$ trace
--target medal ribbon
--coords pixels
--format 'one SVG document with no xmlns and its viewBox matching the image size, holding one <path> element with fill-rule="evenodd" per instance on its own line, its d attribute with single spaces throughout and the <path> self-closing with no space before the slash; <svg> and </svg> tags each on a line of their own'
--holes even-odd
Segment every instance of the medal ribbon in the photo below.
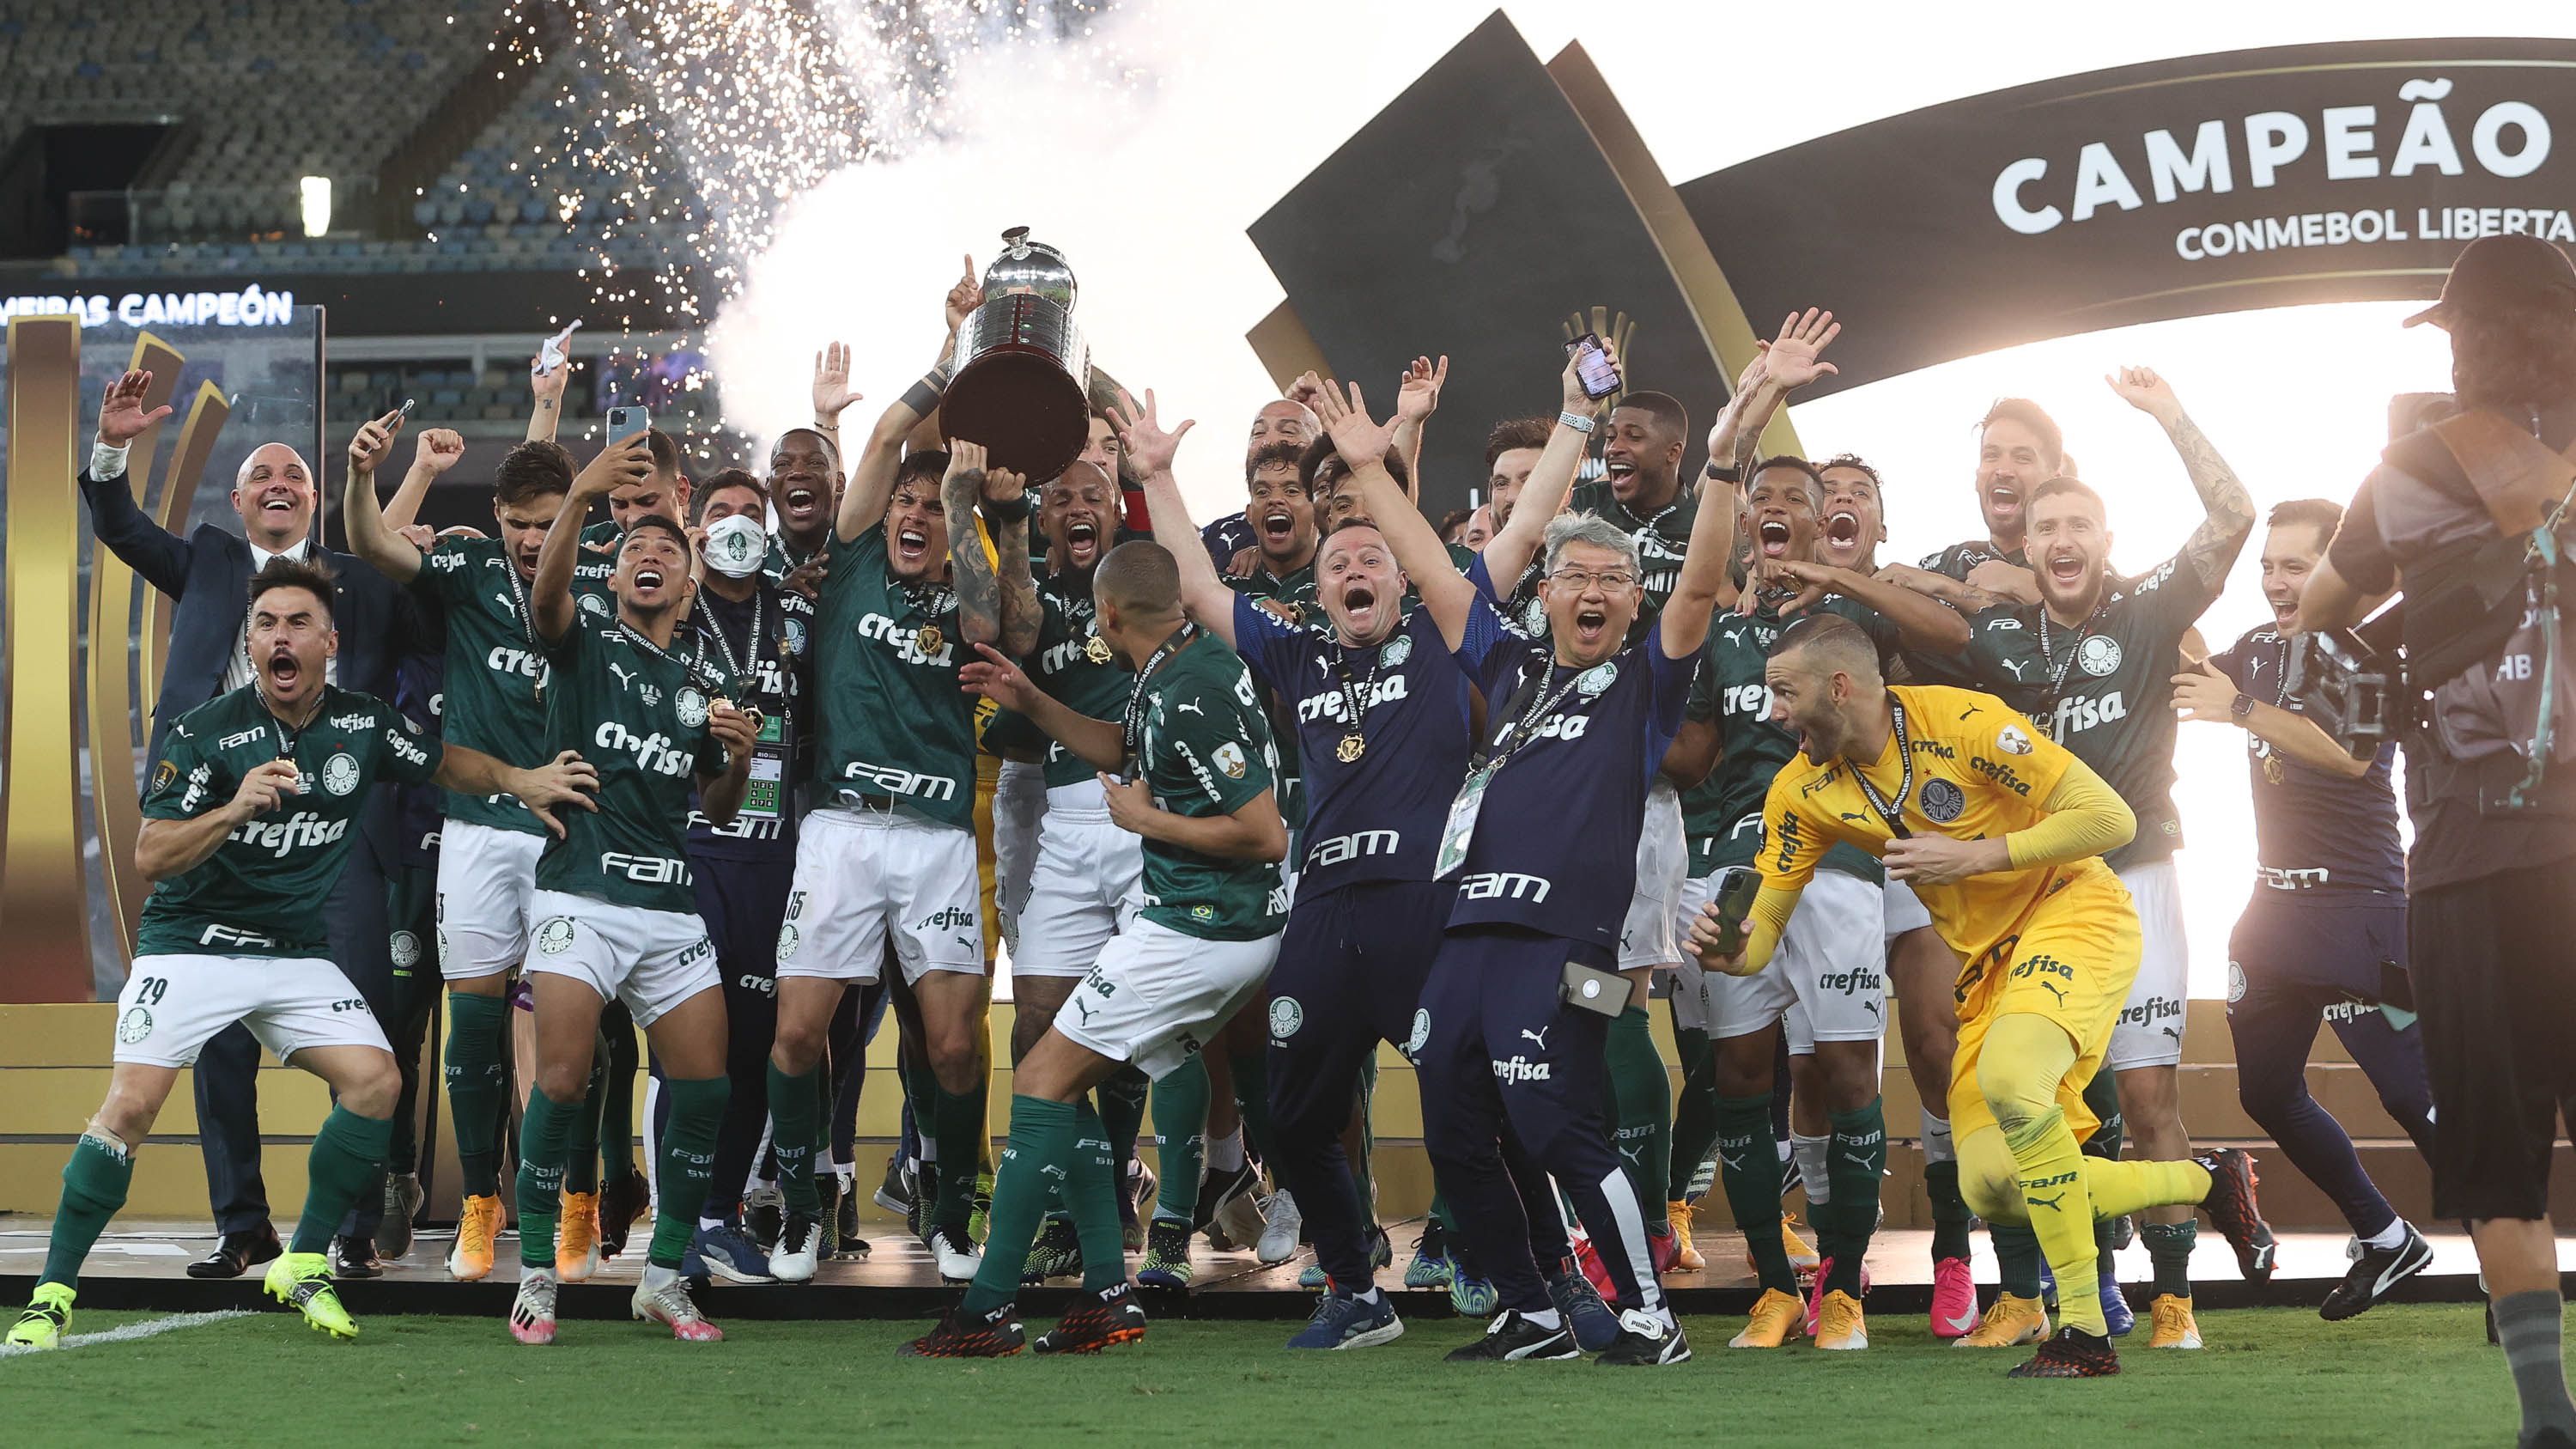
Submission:
<svg viewBox="0 0 2576 1449">
<path fill-rule="evenodd" d="M 1855 782 L 1872 808 L 1888 826 L 1895 838 L 1910 838 L 1911 832 L 1901 819 L 1903 803 L 1912 793 L 1913 765 L 1903 705 L 1891 696 L 1889 702 L 1893 737 L 1902 767 L 1899 789 L 1892 804 L 1868 778 L 1857 761 L 1851 763 Z"/>
</svg>

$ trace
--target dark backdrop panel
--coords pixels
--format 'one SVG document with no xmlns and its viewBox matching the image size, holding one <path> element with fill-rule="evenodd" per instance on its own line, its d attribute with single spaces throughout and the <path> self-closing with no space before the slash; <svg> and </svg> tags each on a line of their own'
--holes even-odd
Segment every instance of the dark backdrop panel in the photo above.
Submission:
<svg viewBox="0 0 2576 1449">
<path fill-rule="evenodd" d="M 1636 320 L 1627 373 L 1630 386 L 1671 392 L 1689 407 L 1698 434 L 1726 397 L 1724 380 L 1648 230 L 1572 107 L 1525 42 L 1498 11 L 1252 226 L 1249 234 L 1288 293 L 1292 307 L 1341 377 L 1362 382 L 1373 411 L 1385 415 L 1400 371 L 1416 354 L 1449 354 L 1453 371 L 1425 445 L 1423 506 L 1433 517 L 1464 503 L 1469 486 L 1481 486 L 1483 436 L 1497 419 L 1556 412 L 1565 319 L 1598 304 Z M 1700 466 L 1694 437 L 1684 476 Z"/>
</svg>

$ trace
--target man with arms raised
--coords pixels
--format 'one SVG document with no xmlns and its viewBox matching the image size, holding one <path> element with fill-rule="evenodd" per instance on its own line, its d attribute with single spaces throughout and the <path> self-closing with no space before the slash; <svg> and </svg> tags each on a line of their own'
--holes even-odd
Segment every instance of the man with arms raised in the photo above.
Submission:
<svg viewBox="0 0 2576 1449">
<path fill-rule="evenodd" d="M 2246 732 L 2257 844 L 2256 888 L 2231 938 L 2228 1019 L 2235 1046 L 2240 1102 L 2293 1163 L 2336 1202 L 2360 1246 L 2351 1268 L 2320 1309 L 2330 1322 L 2356 1316 L 2432 1261 L 2431 1247 L 2374 1186 L 2343 1127 L 2309 1092 L 2304 1073 L 2321 1015 L 2377 1090 L 2382 1104 L 2430 1160 L 2433 1155 L 2432 1102 L 2411 988 L 2389 1000 L 2407 981 L 2406 872 L 2391 778 L 2393 742 L 2358 760 L 2305 716 L 2289 681 L 2299 603 L 2343 516 L 2331 500 L 2308 498 L 2275 506 L 2260 557 L 2264 593 L 2276 621 L 2248 631 L 2235 646 L 2174 677 L 2175 703 L 2183 719 L 2234 724 Z"/>
<path fill-rule="evenodd" d="M 1911 881 L 1965 966 L 1957 987 L 1961 1027 L 1950 1106 L 1968 1202 L 1991 1221 L 2028 1223 L 2057 1273 L 2064 1325 L 2014 1377 L 2091 1377 L 2119 1372 L 2096 1290 L 2094 1220 L 2160 1205 L 2204 1206 L 2242 1256 L 2270 1240 L 2255 1204 L 2250 1158 L 2233 1148 L 2182 1161 L 2112 1161 L 2082 1155 L 2077 1144 L 2093 1125 L 2081 1088 L 2100 1065 L 2139 956 L 2137 919 L 2117 879 L 2096 857 L 2134 832 L 2132 812 L 2099 776 L 1991 696 L 1938 687 L 1886 687 L 1872 640 L 1847 619 L 1817 614 L 1784 630 L 1765 669 L 1775 718 L 1797 732 L 1801 757 L 1782 766 L 1764 804 L 1761 889 L 1746 920 L 1722 920 L 1713 904 L 1693 928 L 1691 945 L 1709 969 L 1739 976 L 1761 970 L 1777 950 L 1826 851 L 1842 842 L 1882 856 L 1892 877 Z"/>
<path fill-rule="evenodd" d="M 555 1339 L 559 1200 L 575 1115 L 592 1072 L 603 1007 L 614 998 L 647 1034 L 672 1106 L 659 1140 L 659 1200 L 648 1260 L 630 1304 L 634 1317 L 665 1324 L 682 1341 L 715 1341 L 723 1336 L 695 1307 L 679 1270 L 697 1226 L 727 1095 L 724 1001 L 713 949 L 692 892 L 687 845 L 692 791 L 710 823 L 727 824 L 742 803 L 752 764 L 754 726 L 732 702 L 745 686 L 685 635 L 692 590 L 690 542 L 677 521 L 654 513 L 627 519 L 610 585 L 616 613 L 604 619 L 574 602 L 573 575 L 581 519 L 593 500 L 637 479 L 650 462 L 641 436 L 614 441 L 578 479 L 544 538 L 529 601 L 536 639 L 547 655 L 546 740 L 578 743 L 599 771 L 598 811 L 579 818 L 537 860 L 531 955 L 537 1065 L 520 1136 L 521 1279 L 508 1324 L 518 1342 L 540 1346 Z"/>
<path fill-rule="evenodd" d="M 316 1330 L 347 1339 L 359 1331 L 337 1298 L 324 1253 L 343 1216 L 375 1185 L 390 1140 L 401 1075 L 381 1029 L 349 978 L 324 956 L 318 910 L 359 839 L 354 827 L 376 783 L 429 783 L 473 794 L 514 793 L 538 813 L 579 800 L 593 773 L 571 753 L 538 770 L 517 770 L 474 750 L 430 740 L 386 702 L 326 682 L 335 649 L 332 576 L 312 564 L 275 557 L 251 580 L 247 639 L 254 679 L 175 719 L 156 757 L 133 864 L 154 889 L 143 907 L 135 964 L 119 997 L 114 1065 L 106 1097 L 71 1152 L 47 1257 L 32 1300 L 6 1338 L 10 1345 L 56 1347 L 68 1323 L 81 1262 L 127 1196 L 137 1151 L 178 1077 L 213 1034 L 240 1023 L 282 1061 L 324 1078 L 337 1100 L 311 1144 L 307 1205 L 290 1244 L 267 1268 L 265 1291 L 296 1306 Z"/>
<path fill-rule="evenodd" d="M 1421 982 L 1439 945 L 1455 889 L 1431 878 L 1443 814 L 1467 765 L 1472 680 L 1502 633 L 1491 607 L 1461 575 L 1385 466 L 1393 428 L 1377 426 L 1327 393 L 1318 397 L 1343 474 L 1337 492 L 1363 493 L 1364 514 L 1382 521 L 1346 523 L 1324 539 L 1317 558 L 1322 627 L 1293 626 L 1225 587 L 1214 571 L 1182 562 L 1184 605 L 1242 653 L 1256 680 L 1289 701 L 1313 786 L 1296 898 L 1270 985 L 1268 1078 L 1278 1178 L 1299 1207 L 1329 1287 L 1294 1348 L 1341 1349 L 1387 1343 L 1403 1332 L 1392 1305 L 1373 1283 L 1368 1216 L 1341 1141 L 1365 1068 L 1381 1040 L 1415 1048 Z M 1148 493 L 1156 523 L 1177 534 L 1188 526 L 1169 462 L 1189 424 L 1164 434 L 1149 400 L 1143 417 L 1125 422 L 1132 452 L 1149 471 Z M 1560 423 L 1539 462 L 1540 492 L 1561 500 L 1582 452 L 1583 432 Z M 1553 508 L 1528 512 L 1487 549 L 1489 565 L 1517 578 Z M 1565 409 L 1584 418 L 1597 411 L 1567 365 Z M 1405 590 L 1417 580 L 1423 604 L 1404 616 Z"/>
<path fill-rule="evenodd" d="M 2187 940 L 2173 853 L 2183 842 L 2173 801 L 2175 721 L 2171 699 L 2184 637 L 2221 588 L 2255 521 L 2251 497 L 2164 381 L 2148 368 L 2129 368 L 2108 379 L 2115 393 L 2159 422 L 2185 467 L 2207 514 L 2175 558 L 2129 581 L 2114 580 L 2107 561 L 2113 542 L 2103 501 L 2089 486 L 2070 478 L 2050 479 L 2029 494 L 2028 552 L 2044 602 L 1988 610 L 1974 618 L 1964 668 L 1981 686 L 2026 713 L 2118 790 L 2137 818 L 2135 838 L 2107 851 L 2106 860 L 2133 898 L 2142 933 L 2142 961 L 2107 1051 L 2126 1128 L 2143 1156 L 2173 1161 L 2189 1155 L 2189 1138 L 2181 1119 L 2179 1073 L 2187 999 Z M 2195 1348 L 2200 1338 L 2191 1310 L 2190 1255 L 2196 1228 L 2189 1213 L 2172 1208 L 2148 1214 L 2140 1229 L 2154 1265 L 2152 1347 Z M 2272 1247 L 2262 1242 L 2239 1261 L 2246 1278 L 2267 1279 L 2272 1269 Z"/>
<path fill-rule="evenodd" d="M 880 417 L 844 493 L 817 606 L 815 807 L 801 823 L 794 882 L 778 941 L 778 1027 L 772 1062 L 810 1090 L 844 988 L 878 979 L 888 940 L 921 1011 L 936 1101 L 916 1104 L 940 1161 L 936 1199 L 924 1217 L 926 1238 L 944 1280 L 972 1278 L 979 1260 L 967 1233 L 989 1081 L 980 1046 L 987 987 L 973 815 L 977 748 L 973 710 L 956 677 L 971 639 L 1023 654 L 1035 640 L 1038 619 L 1027 557 L 1026 501 L 1016 474 L 986 475 L 980 446 L 903 454 L 904 439 L 937 405 L 949 373 L 943 362 Z M 989 483 L 985 504 L 999 551 L 999 572 L 979 541 L 972 510 Z"/>
<path fill-rule="evenodd" d="M 1177 562 L 1159 544 L 1136 540 L 1113 549 L 1094 576 L 1098 636 L 1137 673 L 1119 722 L 1082 716 L 1036 689 L 1003 652 L 985 646 L 966 683 L 1031 720 L 1096 766 L 1116 824 L 1144 838 L 1144 906 L 1134 923 L 1104 945 L 1096 964 L 1015 1070 L 1009 1142 L 998 1165 L 987 1253 L 963 1301 L 904 1353 L 932 1357 L 998 1357 L 1018 1352 L 1025 1340 L 1012 1303 L 1049 1194 L 1061 1190 L 1081 1236 L 1086 1291 L 1056 1330 L 1037 1339 L 1039 1352 L 1092 1352 L 1142 1336 L 1145 1322 L 1125 1279 L 1107 1133 L 1085 1094 L 1128 1063 L 1158 1080 L 1179 1068 L 1257 992 L 1276 954 L 1287 904 L 1277 869 L 1288 842 L 1272 788 L 1276 757 L 1251 678 L 1234 652 L 1183 616 Z"/>
<path fill-rule="evenodd" d="M 511 763 L 535 764 L 546 746 L 543 692 L 547 669 L 529 601 L 540 550 L 574 483 L 569 457 L 551 440 L 514 446 L 494 472 L 495 537 L 443 536 L 426 554 L 388 526 L 375 494 L 374 475 L 383 452 L 352 445 L 343 514 L 352 550 L 379 572 L 419 592 L 444 619 L 447 647 L 441 735 Z M 503 1053 L 509 1035 L 507 985 L 528 957 L 537 862 L 546 838 L 537 817 L 508 794 L 449 796 L 439 859 L 439 968 L 448 985 L 448 1035 L 443 1060 L 465 1198 L 446 1270 L 460 1281 L 488 1276 L 502 1216 L 498 1177 L 505 1096 Z M 585 1280 L 597 1265 L 595 1193 L 572 1193 L 557 1269 L 568 1282 Z M 606 450 L 589 466 L 598 473 L 615 473 L 619 460 Z"/>
<path fill-rule="evenodd" d="M 1919 570 L 1952 582 L 1947 590 L 1927 580 L 1903 580 L 1971 611 L 1998 601 L 2037 602 L 2026 550 L 2030 506 L 2040 484 L 2066 472 L 2062 429 L 2034 400 L 2009 396 L 1993 403 L 1978 425 L 1979 450 L 1974 482 L 1979 512 L 1988 529 L 1988 538 L 1957 543 L 1921 560 Z"/>
</svg>

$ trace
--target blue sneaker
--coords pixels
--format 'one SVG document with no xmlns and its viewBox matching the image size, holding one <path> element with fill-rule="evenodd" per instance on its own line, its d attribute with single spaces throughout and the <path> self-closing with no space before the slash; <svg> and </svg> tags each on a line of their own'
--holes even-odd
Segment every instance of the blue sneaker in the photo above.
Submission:
<svg viewBox="0 0 2576 1449">
<path fill-rule="evenodd" d="M 1406 1288 L 1421 1290 L 1449 1287 L 1455 1275 L 1455 1262 L 1447 1244 L 1445 1230 L 1436 1219 L 1427 1220 L 1417 1243 L 1415 1257 L 1407 1267 L 1404 1280 Z"/>
<path fill-rule="evenodd" d="M 2131 1333 L 2136 1322 L 2133 1310 L 2127 1303 L 2115 1272 L 2105 1272 L 2099 1275 L 2099 1295 L 2109 1337 L 2121 1337 Z"/>
<path fill-rule="evenodd" d="M 1620 1323 L 1593 1286 L 1580 1272 L 1568 1269 L 1549 1279 L 1548 1290 L 1552 1303 L 1574 1335 L 1579 1349 L 1588 1353 L 1604 1351 L 1620 1337 Z"/>
<path fill-rule="evenodd" d="M 1499 1306 L 1499 1292 L 1490 1281 L 1475 1277 L 1461 1269 L 1454 1274 L 1449 1286 L 1449 1294 L 1454 1310 L 1462 1317 L 1474 1319 L 1491 1318 Z"/>
<path fill-rule="evenodd" d="M 1368 1228 L 1369 1264 L 1373 1272 L 1392 1266 L 1393 1252 L 1391 1240 L 1381 1227 L 1373 1224 Z M 1302 1269 L 1298 1279 L 1298 1287 L 1310 1291 L 1319 1291 L 1327 1287 L 1327 1275 L 1319 1262 L 1310 1262 Z"/>
<path fill-rule="evenodd" d="M 719 1277 L 737 1282 L 752 1283 L 776 1281 L 768 1258 L 738 1225 L 730 1221 L 713 1228 L 699 1226 L 679 1268 L 683 1277 Z"/>
<path fill-rule="evenodd" d="M 1288 1348 L 1332 1350 L 1366 1348 L 1388 1343 L 1403 1335 L 1403 1325 L 1383 1292 L 1373 1304 L 1361 1298 L 1334 1292 L 1323 1295 L 1307 1327 L 1289 1341 Z"/>
</svg>

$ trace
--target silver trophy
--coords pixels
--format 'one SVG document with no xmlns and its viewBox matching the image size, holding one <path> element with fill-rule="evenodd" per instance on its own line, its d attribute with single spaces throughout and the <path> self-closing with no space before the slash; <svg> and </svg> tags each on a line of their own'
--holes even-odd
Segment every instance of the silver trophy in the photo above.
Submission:
<svg viewBox="0 0 2576 1449">
<path fill-rule="evenodd" d="M 1005 250 L 988 267 L 983 279 L 985 300 L 961 325 L 955 345 L 956 372 L 939 409 L 944 434 L 984 445 L 993 466 L 1019 471 L 1035 483 L 1052 479 L 1079 456 L 1089 437 L 1089 350 L 1070 314 L 1079 293 L 1075 279 L 1060 250 L 1031 240 L 1026 227 L 1005 231 Z"/>
</svg>

